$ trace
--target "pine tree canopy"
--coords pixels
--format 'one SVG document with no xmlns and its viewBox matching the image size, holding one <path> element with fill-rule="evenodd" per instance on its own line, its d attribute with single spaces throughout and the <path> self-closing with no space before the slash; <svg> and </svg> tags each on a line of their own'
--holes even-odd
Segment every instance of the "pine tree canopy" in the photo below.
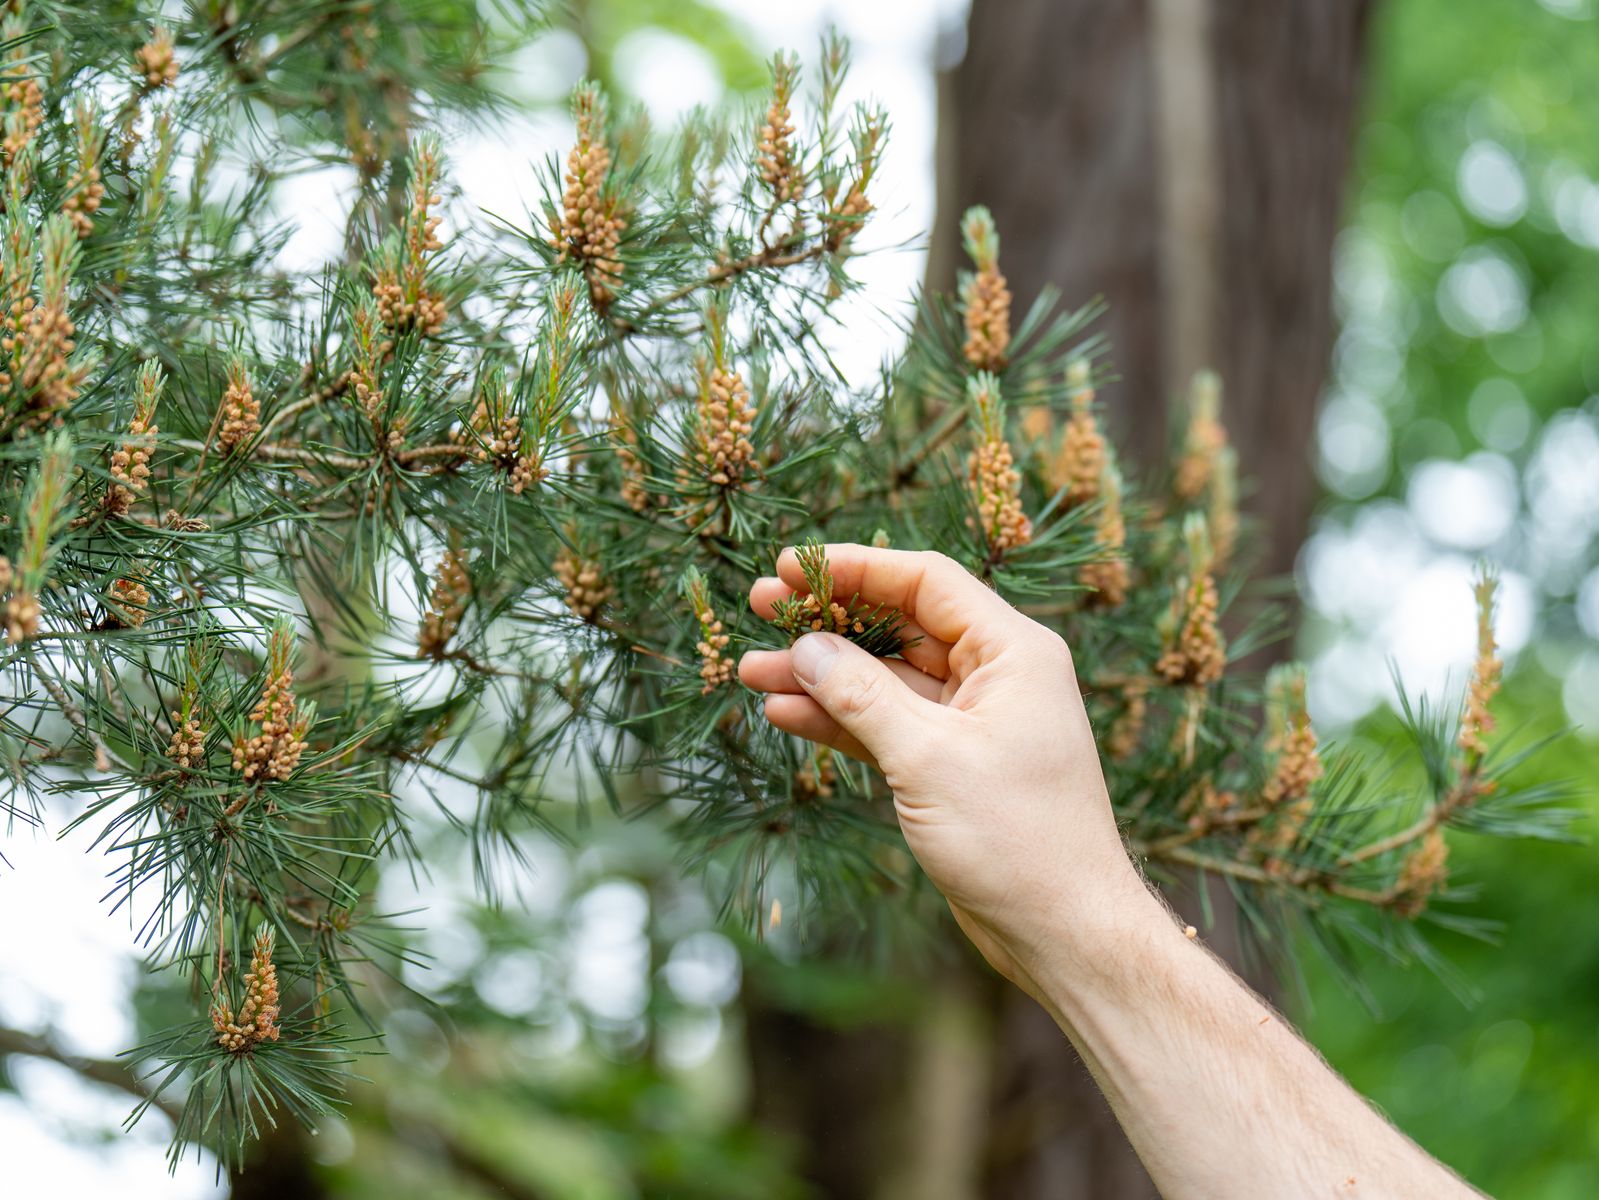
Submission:
<svg viewBox="0 0 1599 1200">
<path fill-rule="evenodd" d="M 536 212 L 490 217 L 452 189 L 448 149 L 436 130 L 505 106 L 492 68 L 538 15 L 507 0 L 487 20 L 471 0 L 408 4 L 201 0 L 164 28 L 145 4 L 10 2 L 0 34 L 5 332 L 0 377 L 0 798 L 15 828 L 43 822 L 51 795 L 75 797 L 114 873 L 106 904 L 136 911 L 151 965 L 192 982 L 193 1018 L 137 1049 L 149 1088 L 181 1113 L 173 1152 L 203 1144 L 233 1162 L 264 1120 L 317 1121 L 362 1053 L 407 921 L 373 909 L 378 863 L 413 854 L 407 823 L 446 790 L 474 797 L 446 808 L 486 863 L 561 806 L 596 804 L 668 827 L 728 919 L 758 933 L 774 921 L 773 881 L 801 899 L 781 917 L 818 948 L 891 922 L 932 925 L 941 909 L 902 845 L 885 785 L 867 768 L 773 731 L 735 675 L 739 653 L 826 628 L 893 656 L 914 638 L 899 615 L 834 591 L 825 544 L 851 542 L 946 553 L 1067 640 L 1083 682 L 1129 850 L 1157 880 L 1206 875 L 1228 885 L 1269 948 L 1307 930 L 1337 957 L 1352 938 L 1430 961 L 1423 924 L 1482 930 L 1449 883 L 1445 832 L 1559 838 L 1566 814 L 1554 789 L 1517 787 L 1513 768 L 1530 752 L 1495 731 L 1494 577 L 1482 575 L 1480 656 L 1463 698 L 1405 709 L 1411 746 L 1393 759 L 1318 744 L 1297 666 L 1254 679 L 1237 666 L 1280 632 L 1281 619 L 1246 590 L 1249 540 L 1215 377 L 1196 378 L 1171 463 L 1121 463 L 1102 431 L 1098 389 L 1111 375 L 1092 305 L 1067 311 L 1048 293 L 1013 320 L 998 231 L 982 208 L 961 222 L 969 265 L 955 297 L 925 297 L 901 359 L 862 386 L 844 377 L 828 354 L 855 256 L 868 253 L 888 114 L 841 101 L 849 49 L 831 38 L 810 61 L 777 55 L 768 102 L 655 130 L 586 82 L 574 91 L 571 153 L 546 165 L 546 200 Z M 274 188 L 294 172 L 330 162 L 352 169 L 343 255 L 311 274 L 286 269 Z M 768 622 L 750 614 L 747 588 L 785 546 L 800 546 L 809 589 Z"/>
</svg>

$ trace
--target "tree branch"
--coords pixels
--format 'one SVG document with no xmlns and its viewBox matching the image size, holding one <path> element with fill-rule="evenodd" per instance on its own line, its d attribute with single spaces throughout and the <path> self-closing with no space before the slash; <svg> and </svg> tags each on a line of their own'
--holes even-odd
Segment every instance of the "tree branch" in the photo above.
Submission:
<svg viewBox="0 0 1599 1200">
<path fill-rule="evenodd" d="M 1335 896 L 1379 907 L 1391 904 L 1396 894 L 1392 888 L 1379 891 L 1358 887 L 1325 877 L 1314 871 L 1304 868 L 1281 875 L 1275 875 L 1258 865 L 1231 859 L 1215 858 L 1201 853 L 1188 846 L 1176 846 L 1130 841 L 1128 846 L 1133 855 L 1195 868 L 1239 879 L 1265 887 L 1290 888 L 1304 892 L 1316 890 Z"/>
<path fill-rule="evenodd" d="M 649 316 L 705 288 L 724 282 L 750 270 L 765 268 L 781 269 L 819 258 L 827 252 L 825 244 L 819 243 L 801 251 L 785 251 L 794 244 L 793 240 L 786 240 L 733 262 L 722 264 L 714 268 L 701 277 L 647 303 L 636 316 L 640 319 Z M 613 326 L 620 334 L 630 334 L 639 328 L 635 320 L 624 318 L 613 318 Z"/>
<path fill-rule="evenodd" d="M 66 1067 L 87 1080 L 117 1089 L 160 1110 L 176 1126 L 182 1107 L 164 1094 L 159 1096 L 128 1065 L 116 1060 L 98 1059 L 71 1054 L 43 1036 L 0 1026 L 0 1056 L 19 1055 L 43 1059 Z"/>
<path fill-rule="evenodd" d="M 1468 771 L 1465 777 L 1449 792 L 1428 807 L 1427 812 L 1411 825 L 1388 836 L 1360 847 L 1339 859 L 1341 865 L 1356 865 L 1417 841 L 1445 822 L 1452 813 L 1469 802 L 1478 792 L 1478 777 L 1474 771 Z"/>
</svg>

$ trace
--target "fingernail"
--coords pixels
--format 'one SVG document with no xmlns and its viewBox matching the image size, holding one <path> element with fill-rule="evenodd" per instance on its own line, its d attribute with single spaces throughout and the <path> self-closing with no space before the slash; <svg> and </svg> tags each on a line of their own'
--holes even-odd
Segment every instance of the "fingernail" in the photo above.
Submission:
<svg viewBox="0 0 1599 1200">
<path fill-rule="evenodd" d="M 799 639 L 791 649 L 792 670 L 795 676 L 802 684 L 812 687 L 820 685 L 834 664 L 840 650 L 835 638 L 824 634 L 807 634 Z"/>
</svg>

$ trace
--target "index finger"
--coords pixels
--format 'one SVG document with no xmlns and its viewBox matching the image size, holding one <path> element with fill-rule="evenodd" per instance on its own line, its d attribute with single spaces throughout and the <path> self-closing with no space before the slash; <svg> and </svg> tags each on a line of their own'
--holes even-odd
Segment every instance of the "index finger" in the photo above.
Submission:
<svg viewBox="0 0 1599 1200">
<path fill-rule="evenodd" d="M 932 636 L 953 645 L 977 621 L 1007 624 L 1025 619 L 1002 598 L 949 557 L 932 551 L 919 552 L 885 549 L 850 543 L 833 543 L 823 547 L 833 579 L 836 598 L 858 596 L 867 603 L 897 608 Z M 785 583 L 801 592 L 808 590 L 795 550 L 790 546 L 779 555 L 776 570 Z"/>
</svg>

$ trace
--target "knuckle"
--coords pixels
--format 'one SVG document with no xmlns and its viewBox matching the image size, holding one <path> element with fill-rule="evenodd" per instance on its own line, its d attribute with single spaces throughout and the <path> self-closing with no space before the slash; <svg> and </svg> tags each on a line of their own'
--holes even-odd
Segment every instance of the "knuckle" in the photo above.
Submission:
<svg viewBox="0 0 1599 1200">
<path fill-rule="evenodd" d="M 961 563 L 947 555 L 933 550 L 922 551 L 922 578 L 931 583 L 941 592 L 952 592 L 964 585 L 968 585 L 976 579 Z"/>
<path fill-rule="evenodd" d="M 1052 662 L 1052 664 L 1070 673 L 1074 671 L 1073 656 L 1069 645 L 1061 634 L 1055 631 L 1035 623 L 1038 653 Z"/>
</svg>

